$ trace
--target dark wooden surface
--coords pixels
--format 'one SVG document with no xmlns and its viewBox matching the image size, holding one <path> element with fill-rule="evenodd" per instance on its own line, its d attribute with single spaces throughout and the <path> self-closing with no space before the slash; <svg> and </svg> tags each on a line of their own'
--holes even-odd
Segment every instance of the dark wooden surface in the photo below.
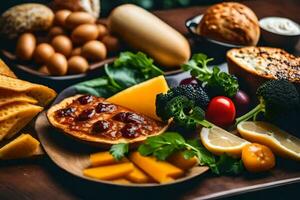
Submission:
<svg viewBox="0 0 300 200">
<path fill-rule="evenodd" d="M 159 190 L 130 190 L 122 188 L 113 188 L 89 183 L 66 173 L 52 163 L 46 155 L 38 158 L 32 159 L 13 161 L 0 161 L 0 200 L 17 200 L 30 199 L 37 200 L 41 199 L 46 200 L 51 200 L 55 199 L 60 200 L 95 199 L 193 199 L 206 193 L 208 189 L 213 192 L 222 191 L 224 188 L 220 188 L 218 183 L 219 179 L 208 174 L 200 177 L 190 182 L 170 188 L 162 188 Z M 253 9 L 257 14 L 259 18 L 266 16 L 283 16 L 288 17 L 300 23 L 300 17 L 299 13 L 300 5 L 300 0 L 261 0 L 257 1 L 242 1 L 247 5 Z M 300 193 L 299 189 L 300 184 L 298 183 L 272 189 L 268 189 L 263 191 L 257 191 L 230 198 L 231 199 L 299 199 Z M 264 179 L 268 181 L 289 177 L 300 177 L 299 165 L 295 165 L 288 169 L 292 172 L 288 174 L 280 170 L 273 171 L 267 176 L 246 176 L 242 178 L 223 177 L 222 181 L 227 183 L 225 188 L 228 188 L 235 184 L 236 188 L 248 183 L 243 180 L 247 179 L 249 184 L 255 184 Z M 201 14 L 206 7 L 194 7 L 192 8 L 171 10 L 169 11 L 157 11 L 156 14 L 181 32 L 186 34 L 187 32 L 184 26 L 185 20 L 197 14 Z M 281 166 L 286 166 L 284 162 Z"/>
</svg>

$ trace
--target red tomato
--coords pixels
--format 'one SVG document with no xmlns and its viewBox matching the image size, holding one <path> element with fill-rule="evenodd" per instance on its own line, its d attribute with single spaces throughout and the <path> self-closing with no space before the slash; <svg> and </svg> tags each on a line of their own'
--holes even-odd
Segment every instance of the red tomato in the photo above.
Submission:
<svg viewBox="0 0 300 200">
<path fill-rule="evenodd" d="M 235 119 L 236 114 L 236 110 L 234 104 L 231 99 L 228 98 L 223 96 L 217 96 L 212 99 L 209 104 L 206 112 L 206 116 L 207 120 L 218 126 L 222 127 L 226 127 L 232 124 Z"/>
</svg>

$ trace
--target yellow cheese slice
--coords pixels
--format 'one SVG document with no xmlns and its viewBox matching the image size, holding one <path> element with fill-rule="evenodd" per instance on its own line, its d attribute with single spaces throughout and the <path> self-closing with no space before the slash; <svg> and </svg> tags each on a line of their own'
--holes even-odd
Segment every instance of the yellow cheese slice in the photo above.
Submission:
<svg viewBox="0 0 300 200">
<path fill-rule="evenodd" d="M 55 91 L 45 86 L 37 84 L 35 84 L 25 81 L 9 77 L 2 75 L 0 75 L 0 90 L 4 91 L 8 91 L 23 92 L 37 100 L 39 105 L 44 106 L 46 105 L 54 99 L 56 95 Z"/>
<path fill-rule="evenodd" d="M 12 159 L 23 158 L 28 157 L 34 155 L 36 151 L 39 147 L 40 143 L 34 138 L 31 135 L 27 134 L 23 134 L 19 136 L 19 137 L 7 144 L 3 147 L 0 150 L 0 159 Z"/>
<path fill-rule="evenodd" d="M 111 164 L 115 164 L 121 161 L 116 161 L 112 155 L 107 151 L 103 151 L 105 152 L 100 152 L 91 154 L 89 159 L 92 167 L 93 165 L 94 167 L 99 166 L 107 165 Z"/>
<path fill-rule="evenodd" d="M 126 176 L 126 180 L 127 179 L 132 182 L 137 183 L 147 183 L 151 182 L 151 181 L 150 177 L 141 170 L 136 166 L 134 164 L 134 170 Z"/>
<path fill-rule="evenodd" d="M 134 170 L 133 165 L 132 163 L 126 162 L 125 163 L 117 164 L 113 165 L 103 166 L 92 168 L 84 169 L 83 172 L 84 175 L 90 177 L 102 180 L 110 180 L 123 178 L 127 175 Z"/>
<path fill-rule="evenodd" d="M 131 162 L 126 158 L 124 158 L 120 161 L 115 160 L 113 156 L 107 151 L 103 151 L 105 152 L 100 152 L 91 154 L 89 159 L 91 164 L 91 166 L 95 167 L 98 166 L 110 165 L 125 162 Z M 134 168 L 132 172 L 127 175 L 126 178 L 130 181 L 137 183 L 145 183 L 150 182 L 150 178 L 142 171 L 137 167 L 134 164 L 133 166 Z"/>
<path fill-rule="evenodd" d="M 189 169 L 196 165 L 198 163 L 198 159 L 195 157 L 189 159 L 185 159 L 182 153 L 183 152 L 177 152 L 173 154 L 166 160 L 172 164 L 184 170 L 188 170 Z"/>
<path fill-rule="evenodd" d="M 148 156 L 143 156 L 138 152 L 133 152 L 132 154 L 131 152 L 129 159 L 136 165 L 140 168 L 150 176 L 156 181 L 160 183 L 170 182 L 171 181 L 183 175 L 184 171 L 177 167 L 165 161 L 160 161 L 155 158 L 156 157 Z"/>
<path fill-rule="evenodd" d="M 0 74 L 3 75 L 15 78 L 17 78 L 13 71 L 11 71 L 9 67 L 4 63 L 2 59 L 0 59 Z"/>
<path fill-rule="evenodd" d="M 2 91 L 4 90 L 0 91 L 0 107 L 7 104 L 15 102 L 25 102 L 33 104 L 35 104 L 38 102 L 35 99 L 23 93 L 12 92 L 8 91 Z"/>
<path fill-rule="evenodd" d="M 107 99 L 107 101 L 127 108 L 150 117 L 157 120 L 161 120 L 160 119 L 156 114 L 156 105 L 155 107 L 156 96 L 161 93 L 166 93 L 169 89 L 169 88 L 165 79 L 164 76 L 159 76 L 157 77 L 156 77 L 126 89 L 118 93 Z"/>
</svg>

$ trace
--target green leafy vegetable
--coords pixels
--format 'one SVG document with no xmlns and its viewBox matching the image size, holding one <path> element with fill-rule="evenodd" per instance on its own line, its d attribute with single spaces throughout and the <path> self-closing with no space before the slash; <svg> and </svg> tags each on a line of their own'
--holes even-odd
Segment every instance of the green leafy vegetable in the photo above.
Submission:
<svg viewBox="0 0 300 200">
<path fill-rule="evenodd" d="M 182 127 L 189 129 L 195 129 L 197 125 L 201 125 L 205 127 L 211 127 L 213 124 L 205 120 L 205 112 L 200 107 L 196 106 L 195 105 L 194 101 L 190 100 L 185 96 L 179 95 L 181 96 L 176 96 L 171 99 L 167 102 L 164 101 L 164 94 L 159 94 L 156 99 L 157 111 L 158 116 L 162 118 L 162 119 L 166 121 L 172 118 L 176 124 Z M 164 104 L 163 106 L 160 104 Z"/>
<path fill-rule="evenodd" d="M 129 151 L 129 147 L 128 143 L 117 143 L 119 144 L 112 145 L 112 146 L 109 151 L 111 155 L 116 159 L 114 160 L 121 160 Z"/>
<path fill-rule="evenodd" d="M 209 166 L 213 173 L 220 174 L 237 174 L 242 172 L 244 168 L 241 160 L 235 159 L 225 154 L 219 157 L 219 158 L 210 153 L 206 148 L 202 146 L 198 140 L 192 140 L 186 141 L 179 133 L 175 132 L 167 132 L 161 135 L 148 138 L 143 144 L 139 146 L 138 150 L 140 154 L 144 156 L 148 156 L 152 155 L 156 157 L 157 159 L 161 160 L 165 160 L 176 151 L 182 151 L 185 159 L 191 158 L 195 156 L 197 157 L 200 165 L 205 165 Z"/>
<path fill-rule="evenodd" d="M 256 94 L 260 102 L 257 106 L 247 113 L 240 117 L 236 119 L 236 125 L 241 122 L 248 120 L 252 118 L 256 121 L 256 118 L 259 113 L 263 113 L 266 119 L 276 124 L 281 125 L 277 122 L 285 123 L 292 126 L 291 122 L 293 118 L 293 115 L 297 117 L 297 122 L 294 124 L 299 124 L 298 115 L 295 115 L 299 109 L 300 103 L 300 97 L 296 87 L 293 84 L 286 80 L 270 80 L 261 85 L 257 90 Z"/>
<path fill-rule="evenodd" d="M 147 57 L 144 53 L 140 52 L 135 54 L 131 52 L 122 52 L 112 65 L 105 65 L 105 76 L 91 80 L 80 83 L 75 86 L 77 92 L 82 93 L 86 93 L 107 98 L 120 91 L 127 88 L 149 79 L 163 74 L 161 70 L 153 64 L 153 60 Z"/>
<path fill-rule="evenodd" d="M 209 165 L 211 170 L 215 173 L 218 174 L 239 174 L 243 172 L 244 171 L 244 167 L 241 159 L 239 160 L 231 157 L 226 154 L 222 154 L 219 158 L 217 162 Z"/>
<path fill-rule="evenodd" d="M 238 90 L 239 88 L 238 82 L 236 78 L 236 77 L 233 76 L 225 72 L 221 72 L 219 68 L 215 66 L 212 70 L 208 68 L 208 63 L 214 59 L 210 58 L 206 58 L 208 57 L 204 54 L 198 53 L 200 54 L 195 54 L 193 55 L 191 60 L 187 63 L 182 65 L 182 69 L 186 71 L 190 71 L 191 75 L 195 77 L 202 82 L 205 86 L 205 87 L 209 88 L 209 91 L 214 92 L 212 96 L 223 95 L 230 97 L 234 96 Z"/>
</svg>

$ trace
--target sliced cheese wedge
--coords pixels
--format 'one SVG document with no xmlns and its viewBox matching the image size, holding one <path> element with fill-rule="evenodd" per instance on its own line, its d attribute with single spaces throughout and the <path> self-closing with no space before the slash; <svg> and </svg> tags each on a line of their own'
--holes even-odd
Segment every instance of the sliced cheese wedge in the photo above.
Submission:
<svg viewBox="0 0 300 200">
<path fill-rule="evenodd" d="M 35 153 L 38 149 L 40 144 L 39 141 L 38 141 L 29 134 L 21 134 L 19 137 L 7 144 L 3 147 L 0 150 L 0 159 L 13 159 L 29 157 L 35 154 Z"/>
<path fill-rule="evenodd" d="M 143 114 L 157 120 L 161 120 L 160 119 L 156 114 L 156 106 L 155 104 L 156 100 L 156 96 L 161 93 L 166 93 L 169 89 L 168 85 L 164 77 L 165 76 L 159 76 L 157 77 L 156 77 L 126 89 L 118 93 L 107 99 L 107 101 L 128 108 L 132 110 Z"/>
<path fill-rule="evenodd" d="M 164 183 L 169 182 L 177 178 L 181 177 L 184 173 L 184 171 L 177 167 L 165 161 L 160 161 L 155 158 L 156 157 L 148 156 L 143 156 L 138 152 L 133 152 L 132 154 L 131 152 L 129 159 L 136 165 L 140 168 L 150 176 L 156 181 L 160 183 Z"/>
<path fill-rule="evenodd" d="M 198 163 L 198 158 L 197 160 L 196 156 L 192 158 L 188 159 L 185 159 L 182 153 L 183 152 L 177 152 L 173 154 L 166 160 L 172 164 L 180 168 L 180 169 L 187 170 L 193 167 Z"/>
<path fill-rule="evenodd" d="M 126 163 L 122 163 L 113 165 L 103 166 L 92 168 L 84 169 L 83 172 L 84 175 L 90 177 L 102 180 L 108 180 L 119 179 L 124 177 L 130 173 L 134 170 L 133 164 L 128 162 L 124 162 Z"/>
</svg>

